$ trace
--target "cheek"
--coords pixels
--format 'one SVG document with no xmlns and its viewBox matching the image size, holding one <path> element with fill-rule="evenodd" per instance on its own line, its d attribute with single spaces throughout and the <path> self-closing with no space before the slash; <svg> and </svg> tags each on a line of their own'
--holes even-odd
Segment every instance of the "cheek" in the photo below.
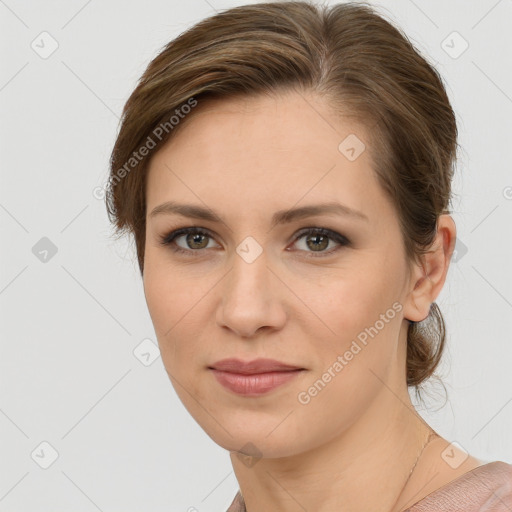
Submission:
<svg viewBox="0 0 512 512">
<path fill-rule="evenodd" d="M 378 375 L 382 374 L 395 356 L 401 322 L 399 296 L 398 290 L 391 277 L 393 273 L 388 273 L 378 265 L 372 266 L 365 262 L 365 272 L 353 271 L 335 279 L 321 290 L 309 295 L 311 309 L 319 312 L 319 316 L 328 329 L 322 328 L 322 338 L 330 343 L 325 343 L 318 339 L 317 346 L 322 356 L 322 364 L 327 368 L 333 364 L 339 355 L 344 356 L 344 368 L 350 367 L 356 371 L 344 371 L 347 384 L 353 381 L 355 386 L 369 377 L 369 370 L 373 369 Z"/>
<path fill-rule="evenodd" d="M 338 335 L 344 337 L 353 333 L 351 329 L 363 328 L 376 321 L 381 313 L 385 312 L 397 298 L 389 273 L 377 266 L 366 262 L 358 266 L 348 266 L 340 271 L 331 274 L 314 282 L 309 279 L 296 280 L 295 290 L 307 308 L 318 314 L 317 316 Z"/>
<path fill-rule="evenodd" d="M 156 335 L 165 369 L 181 380 L 192 380 L 197 372 L 202 370 L 211 360 L 210 352 L 211 348 L 208 337 L 208 325 L 211 325 L 215 315 L 212 299 L 216 292 L 215 285 L 220 280 L 218 276 L 199 268 L 195 271 L 194 264 L 187 268 L 171 265 L 164 255 L 149 252 L 146 256 L 144 276 L 144 291 L 148 308 Z"/>
<path fill-rule="evenodd" d="M 396 359 L 396 352 L 401 321 L 400 314 L 400 303 L 396 300 L 395 291 L 389 284 L 368 273 L 339 280 L 325 289 L 325 293 L 314 296 L 315 306 L 322 314 L 322 318 L 336 334 L 322 328 L 323 335 L 312 335 L 311 339 L 317 359 L 314 370 L 301 389 L 300 403 L 305 407 L 302 412 L 309 418 L 318 418 L 331 425 L 331 433 L 346 427 L 368 408 L 374 398 L 382 388 L 382 383 L 393 370 Z M 326 426 L 318 425 L 319 435 Z"/>
<path fill-rule="evenodd" d="M 199 280 L 192 283 L 190 279 L 183 278 L 183 272 L 169 263 L 168 259 L 158 251 L 148 248 L 145 256 L 144 277 L 144 291 L 149 312 L 158 335 L 164 335 L 193 309 L 194 303 L 198 301 L 197 296 L 201 294 L 201 288 L 203 281 Z M 170 336 L 174 329 L 169 332 Z"/>
<path fill-rule="evenodd" d="M 160 270 L 156 264 L 153 264 L 151 259 L 146 256 L 143 281 L 144 285 L 144 290 L 147 306 L 159 341 L 163 341 L 163 336 L 167 330 L 171 328 L 173 324 L 173 314 L 174 308 L 171 306 L 176 303 L 177 288 L 172 285 L 172 279 L 170 275 Z"/>
<path fill-rule="evenodd" d="M 158 341 L 162 358 L 167 370 L 172 365 L 176 357 L 180 339 L 184 336 L 183 330 L 187 325 L 188 314 L 192 313 L 193 299 L 188 292 L 189 287 L 181 281 L 177 272 L 150 255 L 146 255 L 144 273 L 144 291 L 148 309 Z"/>
<path fill-rule="evenodd" d="M 186 283 L 175 277 L 177 273 L 164 270 L 157 272 L 157 267 L 150 264 L 145 270 L 144 281 L 144 287 L 148 308 L 157 338 L 161 357 L 165 370 L 177 395 L 186 407 L 194 416 L 198 414 L 194 409 L 196 401 L 204 402 L 205 398 L 204 391 L 199 384 L 198 374 L 204 370 L 201 357 L 201 335 L 202 327 L 201 322 L 197 317 L 200 303 L 195 293 L 187 293 L 188 289 Z"/>
</svg>

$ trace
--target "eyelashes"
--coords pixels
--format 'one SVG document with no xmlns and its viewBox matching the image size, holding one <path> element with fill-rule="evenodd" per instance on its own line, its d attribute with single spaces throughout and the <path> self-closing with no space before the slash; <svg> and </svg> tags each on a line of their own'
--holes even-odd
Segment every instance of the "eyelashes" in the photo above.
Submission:
<svg viewBox="0 0 512 512">
<path fill-rule="evenodd" d="M 352 242 L 343 235 L 335 231 L 329 229 L 316 227 L 307 227 L 297 232 L 293 241 L 293 245 L 304 239 L 304 249 L 299 249 L 299 252 L 304 252 L 309 257 L 316 257 L 329 256 L 346 246 L 350 246 Z M 159 237 L 160 245 L 170 248 L 173 252 L 192 257 L 199 256 L 204 253 L 204 249 L 211 249 L 210 242 L 214 240 L 213 234 L 207 228 L 191 227 L 174 230 Z M 200 247 L 192 248 L 183 248 L 175 242 L 182 237 L 185 239 L 185 244 L 196 244 Z M 333 241 L 337 244 L 334 248 L 324 249 L 329 246 Z M 320 250 L 307 250 L 312 247 Z"/>
</svg>

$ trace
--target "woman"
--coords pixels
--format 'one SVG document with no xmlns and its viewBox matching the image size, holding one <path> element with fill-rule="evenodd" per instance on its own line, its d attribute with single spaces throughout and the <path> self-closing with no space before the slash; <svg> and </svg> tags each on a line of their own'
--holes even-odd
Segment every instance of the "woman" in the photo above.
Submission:
<svg viewBox="0 0 512 512">
<path fill-rule="evenodd" d="M 484 463 L 436 433 L 416 412 L 407 393 L 432 377 L 442 355 L 445 338 L 443 317 L 435 302 L 445 281 L 455 244 L 456 228 L 448 209 L 457 147 L 457 126 L 441 78 L 399 30 L 363 3 L 316 7 L 308 2 L 279 2 L 236 7 L 202 21 L 169 43 L 150 64 L 126 104 L 112 156 L 107 208 L 117 230 L 134 234 L 146 299 L 167 373 L 183 404 L 206 433 L 229 453 L 240 488 L 228 511 L 394 511 L 512 510 L 512 465 L 499 461 Z"/>
</svg>

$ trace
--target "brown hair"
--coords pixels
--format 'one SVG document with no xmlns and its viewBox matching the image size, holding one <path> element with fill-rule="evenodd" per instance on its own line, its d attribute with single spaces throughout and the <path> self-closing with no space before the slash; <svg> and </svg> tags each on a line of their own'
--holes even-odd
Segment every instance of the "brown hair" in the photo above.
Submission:
<svg viewBox="0 0 512 512">
<path fill-rule="evenodd" d="M 119 131 L 111 157 L 106 202 L 109 218 L 120 235 L 127 230 L 134 235 L 140 272 L 144 272 L 144 259 L 146 208 L 145 192 L 147 169 L 151 157 L 182 125 L 194 115 L 193 107 L 204 100 L 245 95 L 273 94 L 279 91 L 311 91 L 325 99 L 334 112 L 355 118 L 368 128 L 370 143 L 367 147 L 370 152 L 376 177 L 396 207 L 409 264 L 422 262 L 421 256 L 429 250 L 436 234 L 438 216 L 448 212 L 457 144 L 457 130 L 455 116 L 438 72 L 422 57 L 404 33 L 365 2 L 322 6 L 303 1 L 283 1 L 234 7 L 203 20 L 168 43 L 148 66 L 124 108 Z M 408 325 L 407 385 L 416 387 L 433 375 L 442 355 L 445 342 L 445 323 L 438 307 L 434 302 L 425 321 Z"/>
</svg>

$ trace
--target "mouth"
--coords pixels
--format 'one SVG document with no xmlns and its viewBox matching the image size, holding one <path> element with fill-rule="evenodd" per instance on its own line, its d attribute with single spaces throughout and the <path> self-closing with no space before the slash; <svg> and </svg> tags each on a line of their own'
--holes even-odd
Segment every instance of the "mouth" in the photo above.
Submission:
<svg viewBox="0 0 512 512">
<path fill-rule="evenodd" d="M 261 358 L 249 361 L 244 361 L 234 358 L 219 360 L 208 368 L 212 369 L 232 373 L 248 375 L 260 374 L 274 372 L 281 372 L 299 370 L 304 370 L 305 368 L 293 365 L 272 359 L 267 359 Z"/>
<path fill-rule="evenodd" d="M 307 369 L 278 361 L 269 359 L 258 359 L 246 362 L 236 359 L 225 359 L 216 363 L 208 368 L 213 374 L 218 382 L 230 391 L 239 395 L 248 396 L 259 396 L 267 393 L 291 381 L 299 375 L 306 371 Z"/>
</svg>

